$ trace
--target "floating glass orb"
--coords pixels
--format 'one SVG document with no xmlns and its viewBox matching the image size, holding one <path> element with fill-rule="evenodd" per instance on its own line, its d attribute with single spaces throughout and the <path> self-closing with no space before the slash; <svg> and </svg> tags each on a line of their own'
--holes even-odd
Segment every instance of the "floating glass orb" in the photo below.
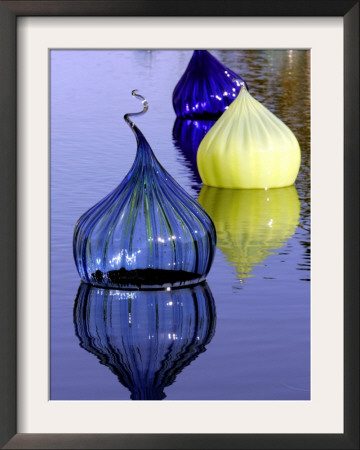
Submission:
<svg viewBox="0 0 360 450">
<path fill-rule="evenodd" d="M 244 85 L 237 98 L 206 135 L 200 144 L 197 155 L 197 161 L 199 172 L 204 184 L 215 187 L 222 188 L 257 189 L 285 187 L 293 184 L 299 171 L 301 157 L 299 144 L 293 132 L 279 119 L 259 102 L 249 94 Z"/>
<path fill-rule="evenodd" d="M 252 276 L 252 270 L 270 255 L 276 253 L 276 250 L 284 246 L 287 240 L 294 234 L 299 222 L 300 210 L 300 204 L 297 192 L 294 186 L 268 190 L 254 190 L 220 189 L 203 185 L 198 198 L 199 203 L 205 208 L 215 223 L 218 239 L 218 247 L 224 254 L 229 263 L 236 268 L 238 275 L 241 280 Z"/>
<path fill-rule="evenodd" d="M 73 243 L 74 257 L 79 274 L 83 281 L 97 286 L 124 289 L 154 289 L 195 284 L 204 280 L 211 266 L 216 246 L 216 235 L 215 228 L 210 218 L 200 205 L 171 177 L 159 163 L 142 133 L 130 119 L 130 116 L 143 114 L 147 111 L 148 105 L 145 99 L 133 91 L 133 95 L 143 101 L 144 110 L 138 113 L 124 115 L 136 137 L 137 143 L 137 153 L 133 166 L 125 178 L 116 189 L 80 217 L 75 227 Z"/>
<path fill-rule="evenodd" d="M 199 145 L 203 138 L 206 134 L 216 122 L 215 120 L 196 120 L 186 119 L 178 117 L 174 122 L 173 131 L 173 138 L 175 147 L 179 149 L 181 153 L 185 158 L 188 166 L 194 174 L 195 182 L 202 183 L 198 170 L 196 158 Z"/>
<path fill-rule="evenodd" d="M 237 96 L 242 86 L 233 79 L 240 79 L 245 83 L 241 77 L 221 63 L 206 50 L 195 50 L 189 63 L 184 73 L 173 91 L 173 107 L 178 117 L 197 118 L 217 118 L 223 113 Z"/>
<path fill-rule="evenodd" d="M 143 291 L 124 291 L 98 288 L 82 283 L 78 292 L 74 308 L 74 321 L 76 334 L 79 338 L 81 347 L 97 356 L 101 364 L 109 367 L 123 385 L 129 389 L 133 400 L 161 400 L 166 397 L 164 389 L 175 381 L 176 376 L 205 350 L 205 346 L 210 342 L 215 330 L 216 317 L 214 300 L 207 283 L 202 283 L 190 288 L 175 289 L 170 291 L 163 290 Z"/>
</svg>

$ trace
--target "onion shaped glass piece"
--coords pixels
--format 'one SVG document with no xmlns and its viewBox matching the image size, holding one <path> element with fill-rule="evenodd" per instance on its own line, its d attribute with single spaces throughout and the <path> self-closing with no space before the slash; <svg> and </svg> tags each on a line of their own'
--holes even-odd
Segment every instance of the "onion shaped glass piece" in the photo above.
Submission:
<svg viewBox="0 0 360 450">
<path fill-rule="evenodd" d="M 189 63 L 184 73 L 177 84 L 173 92 L 173 107 L 178 117 L 197 118 L 217 118 L 223 113 L 237 96 L 242 86 L 234 80 L 239 79 L 245 83 L 241 77 L 225 66 L 206 50 L 195 50 Z"/>
<path fill-rule="evenodd" d="M 252 269 L 278 249 L 284 246 L 286 242 L 295 232 L 299 222 L 300 204 L 295 186 L 270 190 L 249 190 L 221 189 L 203 186 L 199 195 L 198 201 L 207 211 L 215 223 L 218 239 L 218 247 L 224 254 L 229 263 L 236 268 L 236 272 L 241 280 L 252 276 Z"/>
<path fill-rule="evenodd" d="M 188 164 L 187 165 L 191 170 L 195 177 L 195 181 L 201 183 L 201 179 L 198 171 L 196 158 L 199 145 L 203 138 L 215 123 L 215 120 L 196 120 L 186 119 L 178 117 L 174 122 L 173 131 L 173 139 L 175 147 L 178 148 Z"/>
<path fill-rule="evenodd" d="M 75 263 L 82 280 L 98 286 L 125 289 L 153 289 L 194 284 L 203 281 L 211 267 L 216 246 L 216 235 L 215 228 L 209 216 L 195 200 L 181 188 L 159 163 L 144 136 L 131 120 L 129 116 L 142 114 L 148 110 L 146 99 L 132 91 L 135 97 L 142 99 L 144 108 L 140 113 L 128 114 L 124 118 L 134 132 L 137 142 L 137 153 L 133 166 L 125 178 L 117 188 L 83 215 L 78 221 L 75 227 L 73 245 Z"/>
<path fill-rule="evenodd" d="M 210 342 L 215 331 L 216 316 L 214 300 L 207 283 L 202 283 L 190 288 L 174 289 L 169 292 L 165 290 L 141 291 L 126 291 L 98 288 L 82 283 L 79 289 L 74 308 L 74 317 L 75 331 L 80 341 L 81 347 L 98 357 L 99 361 L 113 372 L 122 384 L 129 389 L 133 400 L 161 400 L 166 397 L 164 389 L 175 381 L 176 376 L 205 350 L 205 346 Z"/>
<path fill-rule="evenodd" d="M 244 86 L 236 99 L 206 135 L 200 144 L 197 155 L 197 161 L 199 172 L 204 184 L 215 187 L 224 188 L 242 188 L 246 189 L 286 187 L 293 184 L 299 171 L 301 157 L 299 144 L 294 134 L 285 124 L 253 97 L 249 93 Z"/>
</svg>

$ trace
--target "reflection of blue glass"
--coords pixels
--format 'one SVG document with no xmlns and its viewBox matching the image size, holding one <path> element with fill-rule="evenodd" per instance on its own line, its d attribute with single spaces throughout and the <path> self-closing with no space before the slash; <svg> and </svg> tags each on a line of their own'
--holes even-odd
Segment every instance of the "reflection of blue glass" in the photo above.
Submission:
<svg viewBox="0 0 360 450">
<path fill-rule="evenodd" d="M 74 259 L 81 278 L 85 282 L 104 287 L 131 289 L 141 289 L 188 285 L 203 281 L 211 267 L 216 246 L 215 228 L 210 218 L 200 205 L 178 185 L 159 163 L 142 133 L 129 118 L 132 114 L 126 114 L 125 119 L 132 129 L 137 139 L 138 149 L 134 164 L 122 183 L 112 192 L 83 215 L 77 222 L 74 233 Z M 137 94 L 132 94 L 143 100 L 144 110 L 140 114 L 146 112 L 148 108 L 146 100 Z"/>
<path fill-rule="evenodd" d="M 205 351 L 205 347 L 213 337 L 216 317 L 214 300 L 208 285 L 203 283 L 191 288 L 154 291 L 123 291 L 98 288 L 81 283 L 74 306 L 74 319 L 76 334 L 79 338 L 81 347 L 97 356 L 102 364 L 108 367 L 118 378 L 121 383 L 129 389 L 133 400 L 161 400 L 166 397 L 164 389 L 175 381 L 176 376 L 200 354 Z"/>
<path fill-rule="evenodd" d="M 245 83 L 241 77 L 221 63 L 206 50 L 195 50 L 189 63 L 184 73 L 174 89 L 173 96 L 173 106 L 177 116 L 181 117 L 198 118 L 203 117 L 214 118 L 219 117 L 237 96 L 241 88 L 240 81 Z"/>
<path fill-rule="evenodd" d="M 175 147 L 179 149 L 189 164 L 188 166 L 192 171 L 194 173 L 196 182 L 202 183 L 198 170 L 196 158 L 198 148 L 202 139 L 216 122 L 215 120 L 196 120 L 186 119 L 178 117 L 174 122 L 173 131 L 173 138 Z"/>
</svg>

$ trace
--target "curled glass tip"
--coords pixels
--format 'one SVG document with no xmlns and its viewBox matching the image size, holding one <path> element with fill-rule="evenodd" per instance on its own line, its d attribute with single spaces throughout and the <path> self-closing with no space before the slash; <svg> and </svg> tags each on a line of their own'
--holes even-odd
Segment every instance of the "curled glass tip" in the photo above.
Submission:
<svg viewBox="0 0 360 450">
<path fill-rule="evenodd" d="M 137 152 L 132 168 L 118 187 L 88 211 L 80 217 L 75 227 L 73 242 L 74 259 L 80 276 L 83 281 L 101 287 L 142 290 L 193 285 L 204 280 L 211 267 L 216 247 L 216 231 L 211 219 L 201 206 L 182 188 L 160 164 L 143 134 L 130 118 L 144 114 L 148 109 L 148 101 L 134 89 L 132 95 L 143 102 L 143 111 L 125 114 L 124 118 L 136 136 L 137 144 Z"/>
<path fill-rule="evenodd" d="M 139 116 L 145 114 L 148 110 L 149 107 L 148 102 L 143 96 L 137 93 L 137 89 L 136 89 L 131 92 L 131 95 L 138 99 L 139 99 L 142 101 L 143 109 L 142 111 L 134 113 L 128 113 L 124 115 L 124 118 L 127 123 L 132 127 L 134 126 L 134 123 L 128 118 L 134 116 Z"/>
</svg>

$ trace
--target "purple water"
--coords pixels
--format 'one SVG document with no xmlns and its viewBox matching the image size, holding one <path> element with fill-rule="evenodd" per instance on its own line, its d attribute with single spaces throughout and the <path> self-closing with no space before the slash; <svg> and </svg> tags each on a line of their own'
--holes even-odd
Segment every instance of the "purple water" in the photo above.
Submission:
<svg viewBox="0 0 360 450">
<path fill-rule="evenodd" d="M 136 145 L 133 135 L 123 120 L 124 113 L 139 111 L 139 104 L 130 94 L 134 88 L 147 98 L 150 106 L 148 113 L 134 120 L 146 137 L 160 162 L 182 186 L 214 216 L 219 238 L 215 260 L 207 280 L 216 308 L 213 337 L 188 365 L 180 367 L 170 385 L 165 387 L 166 400 L 310 400 L 310 52 L 297 50 L 227 51 L 213 50 L 212 54 L 246 80 L 250 93 L 286 123 L 298 138 L 302 152 L 302 165 L 294 188 L 283 190 L 229 193 L 203 188 L 191 160 L 180 146 L 173 132 L 176 117 L 172 105 L 172 92 L 192 55 L 192 51 L 118 51 L 110 50 L 69 51 L 53 50 L 51 54 L 51 306 L 51 400 L 130 400 L 130 392 L 101 357 L 83 348 L 75 331 L 74 314 L 75 300 L 80 283 L 72 256 L 72 238 L 74 226 L 79 216 L 118 185 L 130 168 L 135 157 Z M 163 365 L 173 370 L 171 353 Z"/>
</svg>

